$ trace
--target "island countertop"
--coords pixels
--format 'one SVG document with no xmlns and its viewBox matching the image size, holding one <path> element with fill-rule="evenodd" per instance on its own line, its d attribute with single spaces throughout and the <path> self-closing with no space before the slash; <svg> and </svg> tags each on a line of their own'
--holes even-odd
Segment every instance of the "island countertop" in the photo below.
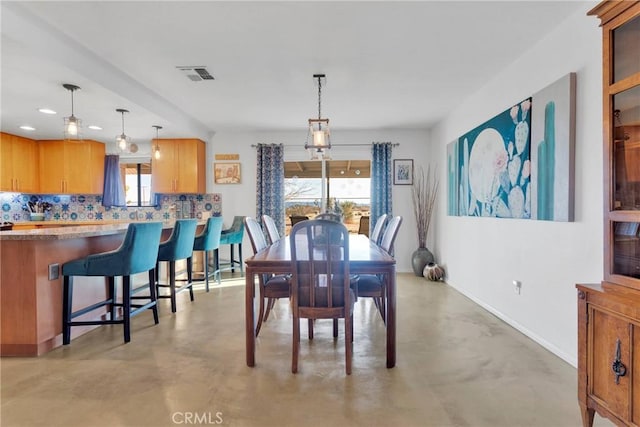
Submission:
<svg viewBox="0 0 640 427">
<path fill-rule="evenodd" d="M 110 223 L 83 225 L 76 225 L 60 224 L 56 228 L 55 223 L 49 223 L 46 228 L 40 228 L 4 231 L 0 232 L 0 241 L 13 240 L 62 240 L 89 237 L 106 236 L 124 233 L 132 221 Z M 175 221 L 163 222 L 163 229 L 173 229 Z M 198 225 L 203 225 L 207 222 L 203 220 L 198 220 Z M 141 222 L 151 222 L 149 221 L 138 221 Z"/>
</svg>

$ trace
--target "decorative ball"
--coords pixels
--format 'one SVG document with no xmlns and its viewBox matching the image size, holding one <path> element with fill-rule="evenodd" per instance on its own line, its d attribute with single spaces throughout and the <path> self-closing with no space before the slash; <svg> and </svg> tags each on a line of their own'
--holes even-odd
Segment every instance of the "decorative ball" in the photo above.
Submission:
<svg viewBox="0 0 640 427">
<path fill-rule="evenodd" d="M 435 263 L 431 262 L 426 265 L 423 271 L 423 277 L 431 281 L 440 281 L 444 280 L 445 272 L 443 268 Z"/>
</svg>

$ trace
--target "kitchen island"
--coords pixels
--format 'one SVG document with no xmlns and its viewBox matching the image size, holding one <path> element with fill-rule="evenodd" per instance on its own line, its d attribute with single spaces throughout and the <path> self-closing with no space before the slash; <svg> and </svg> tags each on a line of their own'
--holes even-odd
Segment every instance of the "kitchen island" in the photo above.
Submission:
<svg viewBox="0 0 640 427">
<path fill-rule="evenodd" d="M 61 268 L 64 263 L 92 254 L 116 249 L 121 245 L 129 223 L 113 223 L 100 225 L 65 226 L 50 228 L 41 228 L 0 232 L 0 356 L 38 356 L 62 345 L 62 281 Z M 74 281 L 74 310 L 106 298 L 107 294 L 106 279 L 102 277 L 77 277 Z M 72 328 L 72 339 L 96 327 L 88 326 Z M 89 313 L 79 319 L 93 319 L 106 315 L 107 309 L 102 312 L 98 311 Z M 169 235 L 174 226 L 173 222 L 166 222 L 163 228 L 163 239 Z"/>
</svg>

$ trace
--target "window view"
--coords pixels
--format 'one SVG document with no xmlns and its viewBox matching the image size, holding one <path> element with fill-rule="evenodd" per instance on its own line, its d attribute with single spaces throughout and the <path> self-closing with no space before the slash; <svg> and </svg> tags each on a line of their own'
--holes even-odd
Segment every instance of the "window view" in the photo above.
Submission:
<svg viewBox="0 0 640 427">
<path fill-rule="evenodd" d="M 325 182 L 327 210 L 341 215 L 349 232 L 367 234 L 369 229 L 370 203 L 370 160 L 327 160 L 326 165 L 326 178 Z M 312 219 L 321 212 L 322 182 L 322 161 L 301 161 L 299 162 L 285 162 L 285 190 L 286 234 L 288 234 L 292 223 L 304 219 Z"/>
<path fill-rule="evenodd" d="M 122 163 L 120 166 L 121 175 L 125 188 L 126 206 L 151 206 L 151 163 Z"/>
</svg>

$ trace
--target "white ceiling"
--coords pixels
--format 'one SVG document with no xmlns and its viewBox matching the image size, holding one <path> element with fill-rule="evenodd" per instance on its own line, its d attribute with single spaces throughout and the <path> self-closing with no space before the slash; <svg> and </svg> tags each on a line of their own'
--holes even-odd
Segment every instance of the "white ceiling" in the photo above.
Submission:
<svg viewBox="0 0 640 427">
<path fill-rule="evenodd" d="M 37 139 L 61 138 L 63 117 L 70 114 L 70 94 L 60 85 L 70 82 L 83 88 L 74 95 L 76 117 L 83 119 L 85 137 L 111 143 L 121 131 L 121 117 L 114 109 L 126 107 L 125 130 L 135 141 L 147 141 L 156 134 L 151 125 L 164 125 L 160 137 L 206 137 L 219 130 L 306 130 L 307 118 L 317 117 L 317 88 L 312 74 L 325 72 L 327 80 L 322 92 L 322 113 L 330 118 L 334 135 L 341 129 L 428 128 L 473 92 L 581 6 L 580 2 L 551 1 L 343 2 L 223 2 L 219 1 L 173 2 L 14 2 L 2 1 L 1 100 L 1 130 Z M 205 65 L 216 80 L 192 82 L 175 67 L 183 65 Z M 48 117 L 36 109 L 48 106 L 59 113 Z M 37 129 L 28 133 L 17 127 L 26 123 Z M 85 129 L 90 123 L 105 128 L 101 132 Z"/>
</svg>

